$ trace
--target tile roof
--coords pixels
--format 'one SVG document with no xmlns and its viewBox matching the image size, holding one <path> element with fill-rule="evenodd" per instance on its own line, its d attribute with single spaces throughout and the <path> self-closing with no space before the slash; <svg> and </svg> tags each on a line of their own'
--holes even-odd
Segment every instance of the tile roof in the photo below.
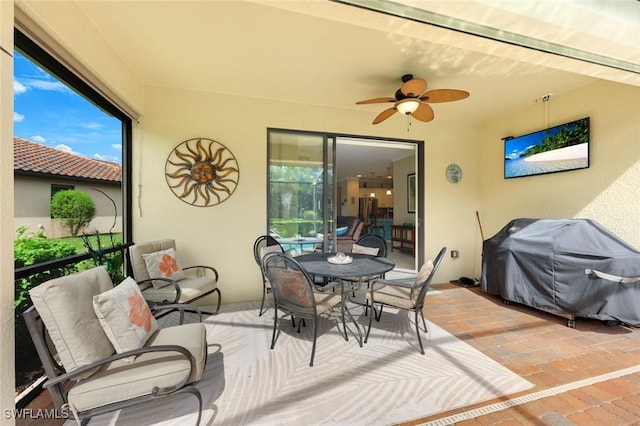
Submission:
<svg viewBox="0 0 640 426">
<path fill-rule="evenodd" d="M 114 182 L 121 182 L 122 167 L 116 163 L 100 160 L 92 159 L 57 149 L 49 147 L 14 136 L 14 172 L 24 172 L 53 175 Z"/>
</svg>

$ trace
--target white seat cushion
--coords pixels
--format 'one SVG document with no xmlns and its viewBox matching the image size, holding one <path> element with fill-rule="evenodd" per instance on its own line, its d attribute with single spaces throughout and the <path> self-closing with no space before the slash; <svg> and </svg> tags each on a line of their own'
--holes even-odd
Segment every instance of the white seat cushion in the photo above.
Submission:
<svg viewBox="0 0 640 426">
<path fill-rule="evenodd" d="M 375 256 L 379 255 L 378 254 L 380 249 L 379 248 L 364 246 L 359 245 L 354 243 L 352 247 L 351 253 L 361 254 L 365 254 Z"/>
<path fill-rule="evenodd" d="M 178 303 L 186 303 L 192 300 L 208 293 L 217 288 L 217 282 L 213 276 L 204 277 L 187 277 L 177 282 L 181 290 L 181 295 Z M 143 295 L 146 300 L 156 302 L 162 302 L 166 300 L 173 301 L 175 297 L 175 289 L 173 285 L 169 285 L 161 288 L 149 287 L 143 291 Z"/>
<path fill-rule="evenodd" d="M 415 308 L 416 304 L 415 298 L 412 298 L 412 291 L 410 288 L 398 287 L 387 285 L 383 287 L 376 287 L 374 294 L 374 301 L 377 303 L 382 303 L 404 309 L 411 309 Z M 369 301 L 371 298 L 371 293 L 367 291 L 366 297 Z"/>
<path fill-rule="evenodd" d="M 155 352 L 138 356 L 133 364 L 122 361 L 117 361 L 102 368 L 90 378 L 80 381 L 70 389 L 68 396 L 69 402 L 78 412 L 117 402 L 125 401 L 135 397 L 149 394 L 155 385 L 161 388 L 174 385 L 184 378 L 189 371 L 190 365 L 187 359 L 174 352 Z M 190 377 L 188 383 L 199 380 L 205 368 L 207 352 L 206 333 L 205 326 L 200 323 L 195 323 L 160 329 L 147 342 L 145 346 L 176 345 L 184 347 L 194 356 L 196 363 L 195 373 Z"/>
<path fill-rule="evenodd" d="M 100 266 L 79 273 L 54 279 L 33 288 L 29 292 L 33 303 L 41 317 L 49 333 L 66 371 L 70 372 L 81 366 L 87 365 L 112 355 L 115 349 L 105 333 L 94 311 L 92 300 L 94 296 L 114 288 L 112 282 L 104 266 Z"/>
</svg>

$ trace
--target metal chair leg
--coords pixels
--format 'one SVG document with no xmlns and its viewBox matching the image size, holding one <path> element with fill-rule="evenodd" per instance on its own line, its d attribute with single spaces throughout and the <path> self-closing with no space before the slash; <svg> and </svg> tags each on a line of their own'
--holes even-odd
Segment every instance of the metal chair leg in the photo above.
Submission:
<svg viewBox="0 0 640 426">
<path fill-rule="evenodd" d="M 314 325 L 314 332 L 312 350 L 310 362 L 309 366 L 312 367 L 313 365 L 314 358 L 316 349 L 317 331 L 318 328 L 317 317 L 315 317 L 313 327 Z"/>
<path fill-rule="evenodd" d="M 264 309 L 264 305 L 266 296 L 266 289 L 263 287 L 262 299 L 259 311 L 259 316 L 262 316 L 266 311 L 266 309 Z"/>
<path fill-rule="evenodd" d="M 420 334 L 419 321 L 418 316 L 418 312 L 416 309 L 415 314 L 415 325 L 417 338 L 420 346 L 420 351 L 423 356 L 425 353 L 423 345 Z"/>
<path fill-rule="evenodd" d="M 374 302 L 372 299 L 372 315 L 369 315 L 369 321 L 366 335 L 364 341 L 364 343 L 367 343 L 371 328 L 372 324 L 373 318 L 375 315 L 375 311 L 373 310 Z"/>
<path fill-rule="evenodd" d="M 272 338 L 271 349 L 273 349 L 275 345 L 277 338 L 278 333 L 279 336 L 278 321 L 277 308 L 275 308 L 274 311 L 274 324 Z M 277 334 L 276 333 L 277 329 Z"/>
</svg>

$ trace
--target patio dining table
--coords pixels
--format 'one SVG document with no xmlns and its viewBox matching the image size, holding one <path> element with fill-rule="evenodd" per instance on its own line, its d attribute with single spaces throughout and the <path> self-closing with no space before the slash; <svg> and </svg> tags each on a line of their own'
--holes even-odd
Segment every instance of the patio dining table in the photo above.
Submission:
<svg viewBox="0 0 640 426">
<path fill-rule="evenodd" d="M 351 263 L 341 264 L 330 263 L 329 259 L 335 257 L 336 253 L 310 253 L 295 257 L 296 259 L 306 270 L 309 274 L 341 282 L 342 304 L 342 309 L 347 309 L 345 305 L 347 301 L 354 301 L 349 296 L 356 286 L 360 286 L 360 278 L 372 276 L 381 275 L 391 270 L 395 267 L 395 263 L 391 260 L 385 257 L 378 257 L 365 254 L 350 253 L 347 255 L 353 259 Z M 358 334 L 360 347 L 362 345 L 362 333 L 356 321 L 354 321 Z M 345 336 L 347 332 L 345 323 Z"/>
<path fill-rule="evenodd" d="M 385 257 L 378 257 L 366 254 L 348 253 L 347 255 L 353 259 L 352 263 L 342 264 L 329 263 L 328 259 L 334 257 L 337 253 L 310 253 L 295 257 L 299 264 L 300 262 L 310 274 L 331 279 L 340 279 L 356 277 L 360 278 L 368 276 L 383 274 L 391 270 L 395 267 L 395 263 L 391 260 Z"/>
</svg>

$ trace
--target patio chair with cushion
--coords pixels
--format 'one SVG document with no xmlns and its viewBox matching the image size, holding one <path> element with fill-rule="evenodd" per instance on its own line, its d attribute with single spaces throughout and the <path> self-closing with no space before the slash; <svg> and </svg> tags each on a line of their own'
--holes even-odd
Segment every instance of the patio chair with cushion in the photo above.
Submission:
<svg viewBox="0 0 640 426">
<path fill-rule="evenodd" d="M 221 303 L 221 295 L 218 285 L 219 276 L 217 270 L 211 266 L 195 266 L 181 267 L 178 261 L 175 240 L 171 239 L 160 240 L 135 244 L 129 248 L 129 255 L 132 268 L 133 277 L 141 288 L 144 299 L 152 304 L 189 304 L 212 293 L 217 293 L 217 307 L 215 313 L 219 311 Z M 211 315 L 211 312 L 203 312 Z"/>
<path fill-rule="evenodd" d="M 32 289 L 29 293 L 34 304 L 23 315 L 48 379 L 43 386 L 49 390 L 55 409 L 62 410 L 70 409 L 79 424 L 94 416 L 164 397 L 190 394 L 198 399 L 198 423 L 202 409 L 202 399 L 199 391 L 192 384 L 200 379 L 205 367 L 207 355 L 206 329 L 202 323 L 194 323 L 159 329 L 154 317 L 141 295 L 140 289 L 131 277 L 114 287 L 105 268 L 100 266 L 89 270 L 48 281 Z"/>
<path fill-rule="evenodd" d="M 285 315 L 312 320 L 313 326 L 313 341 L 309 366 L 313 366 L 318 330 L 318 320 L 321 315 L 328 313 L 341 304 L 342 296 L 339 292 L 332 292 L 333 288 L 340 285 L 339 283 L 331 283 L 321 288 L 316 287 L 308 273 L 301 264 L 289 255 L 284 253 L 273 252 L 265 255 L 262 261 L 262 265 L 265 275 L 271 284 L 274 298 L 274 322 L 271 347 L 273 349 L 280 333 L 278 317 L 278 311 L 282 311 Z M 345 310 L 341 308 L 341 315 L 344 331 L 345 340 L 348 340 L 345 319 Z M 356 326 L 355 320 L 348 311 L 346 311 Z"/>
<path fill-rule="evenodd" d="M 351 253 L 365 254 L 380 257 L 386 257 L 387 251 L 385 240 L 380 236 L 372 234 L 368 234 L 359 238 L 351 247 Z M 384 275 L 368 275 L 370 276 L 354 277 L 345 277 L 344 280 L 352 282 L 363 283 L 363 282 L 370 283 L 371 280 L 378 278 L 384 278 Z M 365 314 L 368 312 L 365 309 Z"/>
<path fill-rule="evenodd" d="M 255 240 L 253 249 L 253 253 L 256 263 L 260 269 L 261 273 L 263 288 L 261 305 L 259 312 L 259 316 L 266 312 L 265 303 L 266 297 L 272 293 L 271 286 L 262 269 L 262 259 L 267 253 L 274 252 L 284 253 L 284 249 L 275 238 L 269 235 L 262 235 Z"/>
<path fill-rule="evenodd" d="M 428 331 L 423 311 L 425 299 L 433 277 L 443 258 L 446 252 L 446 247 L 443 247 L 433 261 L 429 260 L 425 262 L 412 282 L 409 282 L 405 279 L 394 280 L 378 279 L 371 282 L 370 289 L 366 295 L 367 303 L 375 304 L 376 303 L 380 304 L 380 310 L 377 319 L 381 316 L 384 305 L 406 310 L 414 313 L 414 319 L 417 337 L 420 347 L 420 353 L 425 354 L 420 334 L 419 316 L 421 318 L 426 334 Z M 370 315 L 368 327 L 364 342 L 368 341 L 374 315 Z"/>
<path fill-rule="evenodd" d="M 379 257 L 386 257 L 387 253 L 387 248 L 386 243 L 384 239 L 378 235 L 372 234 L 366 234 L 358 239 L 354 244 L 352 248 L 351 252 L 355 253 L 359 253 L 370 254 Z"/>
</svg>

